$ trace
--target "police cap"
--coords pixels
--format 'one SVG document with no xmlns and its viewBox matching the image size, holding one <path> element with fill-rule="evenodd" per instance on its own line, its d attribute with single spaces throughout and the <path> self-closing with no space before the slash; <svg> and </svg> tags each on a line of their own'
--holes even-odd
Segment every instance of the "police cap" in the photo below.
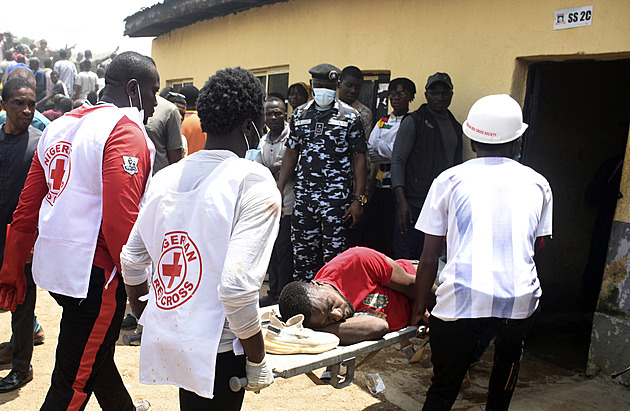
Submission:
<svg viewBox="0 0 630 411">
<path fill-rule="evenodd" d="M 447 73 L 437 72 L 429 77 L 426 84 L 425 89 L 427 89 L 432 85 L 437 82 L 442 82 L 446 84 L 450 89 L 453 89 L 453 85 L 451 81 L 450 77 Z"/>
<path fill-rule="evenodd" d="M 312 67 L 309 71 L 313 79 L 323 80 L 328 81 L 336 81 L 341 73 L 340 69 L 330 64 L 323 63 Z"/>
</svg>

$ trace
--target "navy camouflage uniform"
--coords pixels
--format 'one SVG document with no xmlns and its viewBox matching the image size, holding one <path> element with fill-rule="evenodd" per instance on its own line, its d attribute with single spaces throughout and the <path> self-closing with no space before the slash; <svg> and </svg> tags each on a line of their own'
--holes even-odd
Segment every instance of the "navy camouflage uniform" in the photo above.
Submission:
<svg viewBox="0 0 630 411">
<path fill-rule="evenodd" d="M 294 280 L 303 281 L 311 281 L 322 266 L 347 248 L 347 228 L 343 224 L 342 218 L 352 202 L 353 179 L 352 160 L 355 154 L 364 153 L 368 150 L 360 114 L 352 107 L 336 99 L 332 107 L 324 111 L 318 110 L 313 100 L 297 108 L 293 113 L 290 120 L 290 135 L 285 146 L 297 151 L 300 155 L 295 186 L 295 202 L 292 223 L 292 239 L 294 251 Z"/>
</svg>

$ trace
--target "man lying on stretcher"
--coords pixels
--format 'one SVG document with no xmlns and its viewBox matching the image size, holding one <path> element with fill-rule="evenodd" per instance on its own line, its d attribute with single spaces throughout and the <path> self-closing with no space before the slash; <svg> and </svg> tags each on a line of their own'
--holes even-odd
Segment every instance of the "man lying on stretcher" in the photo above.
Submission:
<svg viewBox="0 0 630 411">
<path fill-rule="evenodd" d="M 325 265 L 310 283 L 292 282 L 282 290 L 279 301 L 279 308 L 281 316 L 286 319 L 298 314 L 304 314 L 304 326 L 313 329 L 332 333 L 338 336 L 342 345 L 347 345 L 362 341 L 382 338 L 387 332 L 398 330 L 410 324 L 413 301 L 416 269 L 410 260 L 393 260 L 378 251 L 362 247 L 354 247 L 340 254 Z"/>
</svg>

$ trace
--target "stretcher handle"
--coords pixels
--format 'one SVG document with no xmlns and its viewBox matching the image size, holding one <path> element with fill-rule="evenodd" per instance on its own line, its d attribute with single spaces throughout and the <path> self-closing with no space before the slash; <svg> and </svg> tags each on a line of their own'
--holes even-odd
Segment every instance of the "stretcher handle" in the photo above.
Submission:
<svg viewBox="0 0 630 411">
<path fill-rule="evenodd" d="M 230 388 L 233 392 L 237 392 L 241 390 L 241 388 L 243 388 L 247 386 L 248 382 L 246 377 L 241 377 L 241 378 L 234 376 L 230 378 L 229 383 Z"/>
</svg>

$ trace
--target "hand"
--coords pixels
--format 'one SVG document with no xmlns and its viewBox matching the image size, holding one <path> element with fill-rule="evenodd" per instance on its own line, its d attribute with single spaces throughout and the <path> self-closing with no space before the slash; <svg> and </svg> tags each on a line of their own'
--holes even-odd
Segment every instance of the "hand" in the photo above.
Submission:
<svg viewBox="0 0 630 411">
<path fill-rule="evenodd" d="M 275 381 L 271 369 L 267 364 L 264 357 L 261 363 L 254 363 L 247 360 L 246 363 L 246 375 L 248 383 L 244 388 L 249 391 L 259 391 L 269 386 Z"/>
<path fill-rule="evenodd" d="M 430 314 L 426 307 L 426 303 L 424 303 L 418 300 L 415 300 L 413 309 L 412 313 L 411 324 L 414 325 L 418 324 L 423 323 L 427 325 L 429 324 L 429 320 Z"/>
<path fill-rule="evenodd" d="M 408 228 L 408 224 L 413 227 L 413 221 L 411 213 L 411 209 L 406 201 L 400 201 L 398 204 L 398 219 L 401 230 L 401 234 L 402 233 L 406 232 Z"/>
<path fill-rule="evenodd" d="M 363 205 L 362 207 L 357 200 L 354 200 L 351 204 L 350 206 L 343 216 L 342 219 L 343 221 L 348 215 L 352 215 L 353 221 L 352 225 L 350 226 L 355 226 L 361 219 L 364 213 Z"/>
<path fill-rule="evenodd" d="M 4 258 L 2 266 L 0 270 L 0 306 L 14 312 L 18 305 L 24 302 L 26 290 L 25 264 L 31 252 L 34 241 L 37 233 L 22 233 L 9 228 L 5 248 Z"/>
</svg>

